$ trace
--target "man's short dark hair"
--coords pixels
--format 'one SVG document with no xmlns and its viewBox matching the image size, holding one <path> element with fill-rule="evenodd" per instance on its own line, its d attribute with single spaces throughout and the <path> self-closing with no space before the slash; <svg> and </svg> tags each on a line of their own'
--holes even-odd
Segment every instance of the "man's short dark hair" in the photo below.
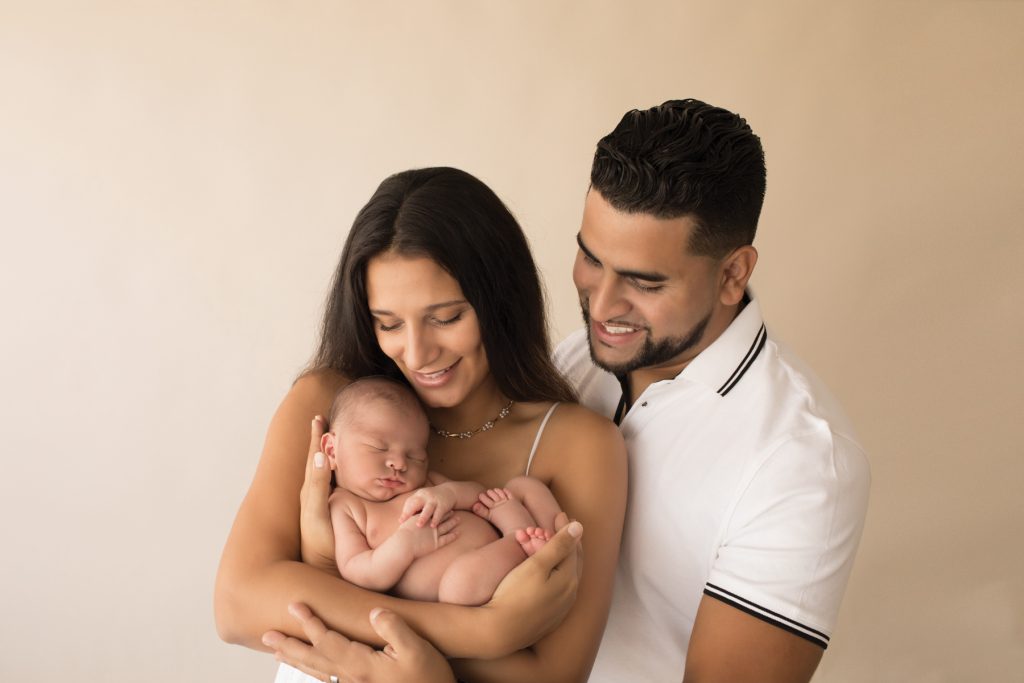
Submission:
<svg viewBox="0 0 1024 683">
<path fill-rule="evenodd" d="M 761 142 L 743 118 L 729 111 L 693 99 L 671 100 L 651 109 L 628 111 L 613 131 L 598 142 L 591 173 L 591 186 L 615 209 L 629 213 L 644 213 L 666 219 L 689 216 L 697 223 L 689 245 L 690 253 L 720 258 L 739 247 L 753 242 L 765 192 L 766 170 Z"/>
</svg>

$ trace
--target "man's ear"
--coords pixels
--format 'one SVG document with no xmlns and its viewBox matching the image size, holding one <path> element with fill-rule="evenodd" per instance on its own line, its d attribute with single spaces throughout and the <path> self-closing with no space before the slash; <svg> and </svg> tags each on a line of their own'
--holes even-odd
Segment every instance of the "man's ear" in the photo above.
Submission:
<svg viewBox="0 0 1024 683">
<path fill-rule="evenodd" d="M 734 306 L 739 304 L 743 297 L 744 293 L 757 261 L 758 253 L 752 245 L 745 245 L 735 250 L 726 257 L 721 264 L 720 279 L 721 284 L 720 297 L 721 303 L 726 306 Z"/>
</svg>

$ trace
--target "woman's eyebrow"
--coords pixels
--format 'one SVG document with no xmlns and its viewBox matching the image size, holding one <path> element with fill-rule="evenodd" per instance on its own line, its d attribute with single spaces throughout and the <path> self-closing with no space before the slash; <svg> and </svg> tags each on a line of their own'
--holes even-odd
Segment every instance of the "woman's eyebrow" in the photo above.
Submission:
<svg viewBox="0 0 1024 683">
<path fill-rule="evenodd" d="M 429 305 L 423 310 L 431 311 L 456 305 L 468 303 L 463 299 L 456 300 L 452 300 Z M 370 313 L 374 315 L 380 315 L 393 316 L 397 317 L 393 312 L 385 309 L 374 309 L 370 308 Z"/>
</svg>

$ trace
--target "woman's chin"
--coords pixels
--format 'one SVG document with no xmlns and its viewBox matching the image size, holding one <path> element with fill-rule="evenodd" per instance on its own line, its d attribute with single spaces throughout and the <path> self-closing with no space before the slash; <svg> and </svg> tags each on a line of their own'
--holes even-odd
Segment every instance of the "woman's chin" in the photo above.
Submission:
<svg viewBox="0 0 1024 683">
<path fill-rule="evenodd" d="M 441 409 L 456 407 L 464 397 L 452 395 L 452 392 L 441 392 L 421 389 L 414 386 L 417 395 L 422 403 L 428 408 Z"/>
</svg>

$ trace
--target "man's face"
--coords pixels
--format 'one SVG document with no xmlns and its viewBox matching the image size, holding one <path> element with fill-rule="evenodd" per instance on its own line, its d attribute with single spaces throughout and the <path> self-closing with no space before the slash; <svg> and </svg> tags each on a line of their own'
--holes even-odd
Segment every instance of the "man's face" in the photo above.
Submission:
<svg viewBox="0 0 1024 683">
<path fill-rule="evenodd" d="M 660 379 L 674 376 L 720 333 L 722 312 L 719 296 L 721 270 L 715 258 L 691 255 L 687 246 L 694 223 L 690 216 L 663 220 L 647 214 L 631 214 L 620 212 L 607 203 L 597 191 L 591 189 L 586 200 L 573 276 L 587 328 L 591 355 L 597 365 L 618 375 L 640 370 L 651 371 Z"/>
</svg>

